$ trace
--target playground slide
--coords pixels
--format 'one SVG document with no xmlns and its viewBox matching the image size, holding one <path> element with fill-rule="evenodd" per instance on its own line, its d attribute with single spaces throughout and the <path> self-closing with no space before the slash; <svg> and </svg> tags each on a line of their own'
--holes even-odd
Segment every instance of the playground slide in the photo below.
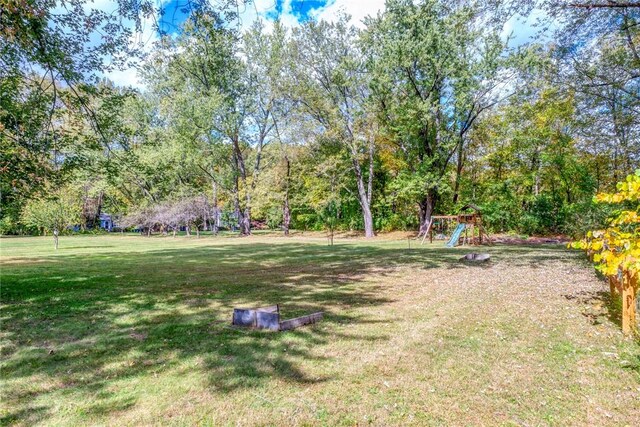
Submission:
<svg viewBox="0 0 640 427">
<path fill-rule="evenodd" d="M 459 239 L 462 232 L 465 228 L 465 224 L 464 223 L 460 223 L 456 228 L 453 233 L 450 239 L 446 244 L 447 247 L 453 247 L 457 244 Z"/>
</svg>

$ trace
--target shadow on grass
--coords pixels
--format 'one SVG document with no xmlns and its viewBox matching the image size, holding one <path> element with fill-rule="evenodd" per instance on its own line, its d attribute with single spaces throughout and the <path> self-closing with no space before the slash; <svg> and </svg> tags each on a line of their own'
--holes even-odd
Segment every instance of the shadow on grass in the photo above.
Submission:
<svg viewBox="0 0 640 427">
<path fill-rule="evenodd" d="M 603 291 L 595 291 L 591 292 L 584 291 L 576 293 L 563 295 L 567 300 L 574 300 L 578 303 L 584 306 L 583 315 L 594 325 L 601 324 L 605 319 L 617 325 L 621 323 L 621 300 L 612 296 L 609 292 Z"/>
<path fill-rule="evenodd" d="M 380 320 L 351 313 L 351 309 L 388 304 L 393 300 L 381 297 L 380 286 L 371 278 L 390 275 L 395 267 L 408 266 L 418 269 L 443 268 L 469 268 L 457 261 L 461 255 L 474 249 L 408 250 L 404 248 L 387 248 L 365 244 L 326 246 L 291 243 L 267 244 L 247 242 L 243 244 L 155 250 L 143 252 L 112 252 L 81 256 L 71 254 L 53 257 L 48 262 L 3 266 L 2 303 L 3 335 L 8 344 L 2 350 L 1 375 L 11 385 L 5 388 L 3 402 L 10 409 L 2 415 L 2 423 L 21 421 L 30 424 L 46 418 L 55 404 L 53 393 L 88 401 L 88 412 L 97 416 L 124 410 L 136 404 L 132 394 L 118 395 L 118 380 L 136 377 L 147 377 L 172 369 L 185 369 L 184 376 L 198 371 L 215 392 L 227 393 L 236 389 L 261 386 L 272 378 L 299 384 L 312 384 L 333 379 L 307 374 L 300 366 L 302 361 L 313 360 L 322 365 L 328 358 L 314 353 L 313 348 L 335 339 L 361 341 L 387 339 L 384 335 L 374 338 L 339 332 L 336 326 L 354 323 L 375 323 Z M 288 318 L 315 311 L 325 311 L 325 318 L 321 324 L 285 333 L 277 333 L 233 328 L 229 324 L 233 307 L 270 305 L 281 304 L 283 316 Z M 487 250 L 494 258 L 538 265 L 558 257 L 554 254 L 533 260 L 529 248 L 493 248 Z M 47 395 L 50 406 L 34 406 L 33 399 Z M 47 380 L 34 382 L 33 377 Z"/>
<path fill-rule="evenodd" d="M 627 369 L 634 372 L 640 379 L 640 354 L 636 354 L 631 356 L 631 360 L 630 360 L 626 363 L 622 365 L 624 369 Z M 640 337 L 637 336 L 636 339 L 638 343 L 639 345 L 640 343 Z"/>
</svg>

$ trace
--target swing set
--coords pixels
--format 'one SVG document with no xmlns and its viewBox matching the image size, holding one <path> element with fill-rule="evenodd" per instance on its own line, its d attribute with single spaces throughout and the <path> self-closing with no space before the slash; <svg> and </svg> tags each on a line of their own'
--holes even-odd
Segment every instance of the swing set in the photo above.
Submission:
<svg viewBox="0 0 640 427">
<path fill-rule="evenodd" d="M 436 239 L 440 238 L 444 239 L 448 235 L 449 237 L 446 246 L 451 247 L 467 244 L 476 245 L 481 245 L 485 243 L 491 244 L 491 239 L 482 224 L 482 216 L 479 208 L 471 203 L 461 208 L 458 215 L 432 215 L 427 227 L 425 231 L 419 234 L 418 238 L 422 237 L 421 243 L 423 245 L 428 235 L 431 244 L 434 238 L 434 230 L 436 233 Z"/>
</svg>

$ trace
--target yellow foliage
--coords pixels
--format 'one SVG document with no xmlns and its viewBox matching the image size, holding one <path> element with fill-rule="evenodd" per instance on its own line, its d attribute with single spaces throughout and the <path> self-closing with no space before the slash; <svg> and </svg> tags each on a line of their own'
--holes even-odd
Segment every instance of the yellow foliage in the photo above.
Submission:
<svg viewBox="0 0 640 427">
<path fill-rule="evenodd" d="M 608 193 L 598 194 L 595 198 L 595 202 L 618 204 L 624 202 L 637 203 L 629 210 L 619 211 L 614 217 L 610 218 L 610 226 L 604 230 L 589 231 L 585 239 L 571 243 L 570 247 L 583 249 L 592 254 L 596 268 L 606 275 L 618 275 L 619 271 L 626 270 L 633 277 L 640 273 L 640 169 L 634 174 L 628 176 L 625 181 L 618 183 L 617 187 L 618 192 L 612 194 Z"/>
</svg>

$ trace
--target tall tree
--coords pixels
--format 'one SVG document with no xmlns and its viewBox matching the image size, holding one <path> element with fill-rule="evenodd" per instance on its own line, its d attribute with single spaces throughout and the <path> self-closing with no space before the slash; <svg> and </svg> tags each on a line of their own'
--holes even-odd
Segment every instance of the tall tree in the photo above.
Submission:
<svg viewBox="0 0 640 427">
<path fill-rule="evenodd" d="M 356 184 L 358 201 L 361 207 L 366 237 L 374 237 L 374 227 L 372 211 L 376 126 L 372 116 L 367 109 L 369 78 L 366 68 L 366 60 L 363 50 L 357 45 L 358 31 L 355 27 L 349 25 L 347 17 L 342 16 L 337 23 L 318 22 L 307 22 L 301 28 L 294 31 L 293 46 L 294 81 L 296 86 L 295 99 L 305 112 L 315 119 L 318 130 L 318 137 L 332 143 L 340 144 L 348 158 Z"/>
<path fill-rule="evenodd" d="M 455 158 L 456 164 L 453 190 L 455 202 L 458 197 L 460 176 L 462 172 L 467 134 L 480 114 L 497 103 L 504 94 L 504 85 L 509 79 L 503 67 L 504 42 L 500 37 L 500 25 L 473 6 L 462 3 L 431 0 L 416 2 L 409 0 L 393 0 L 388 2 L 385 12 L 369 20 L 365 40 L 369 50 L 378 115 L 390 139 L 396 144 L 398 152 L 407 167 L 397 179 L 401 182 L 398 186 L 406 196 L 414 200 L 419 209 L 420 231 L 424 232 L 435 209 L 445 192 L 450 190 L 448 167 Z"/>
<path fill-rule="evenodd" d="M 247 235 L 251 233 L 252 196 L 263 165 L 262 158 L 263 148 L 274 139 L 277 116 L 284 112 L 277 87 L 277 81 L 281 73 L 285 31 L 278 25 L 271 34 L 266 34 L 262 25 L 258 22 L 242 38 L 235 30 L 229 29 L 217 14 L 198 14 L 188 20 L 177 38 L 164 40 L 164 49 L 158 50 L 148 65 L 148 75 L 155 91 L 165 105 L 169 125 L 175 129 L 185 147 L 192 149 L 192 160 L 211 179 L 215 212 L 218 188 L 222 188 L 230 192 L 241 233 Z"/>
</svg>

